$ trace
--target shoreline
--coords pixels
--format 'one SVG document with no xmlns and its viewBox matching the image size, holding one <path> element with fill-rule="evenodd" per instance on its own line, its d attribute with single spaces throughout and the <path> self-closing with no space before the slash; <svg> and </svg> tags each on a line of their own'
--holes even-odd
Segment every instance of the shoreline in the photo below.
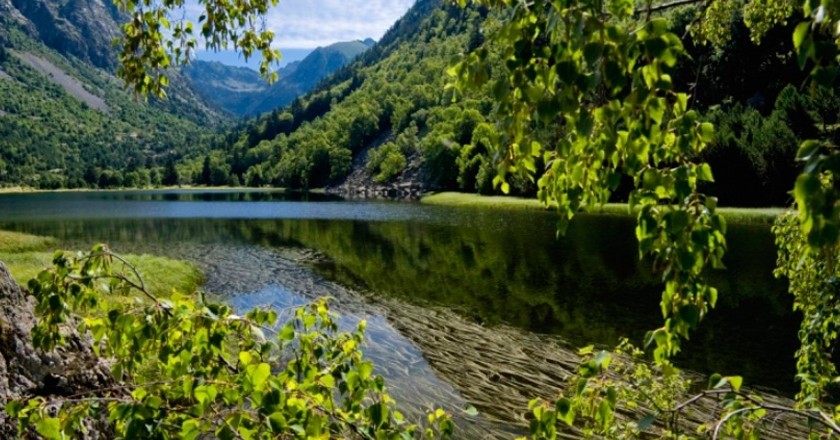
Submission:
<svg viewBox="0 0 840 440">
<path fill-rule="evenodd" d="M 528 210 L 549 212 L 554 209 L 535 199 L 507 196 L 487 196 L 476 194 L 449 192 L 442 192 L 425 195 L 420 199 L 420 203 L 430 205 L 456 207 L 507 210 Z M 787 212 L 789 208 L 778 208 L 772 207 L 760 208 L 719 207 L 717 211 L 724 215 L 728 222 L 739 224 L 757 224 L 772 225 L 777 217 Z M 633 217 L 626 203 L 609 203 L 595 209 L 582 213 L 588 215 L 603 215 Z"/>
<path fill-rule="evenodd" d="M 203 186 L 182 185 L 184 186 L 169 186 L 155 187 L 103 189 L 83 188 L 46 190 L 20 186 L 6 187 L 0 187 L 0 195 L 29 194 L 52 193 L 76 193 L 99 192 L 111 192 L 115 193 L 124 192 L 163 191 L 206 192 L 297 192 L 285 188 L 263 187 L 237 187 L 215 186 L 208 187 Z M 322 190 L 309 190 L 313 193 L 322 192 Z"/>
</svg>

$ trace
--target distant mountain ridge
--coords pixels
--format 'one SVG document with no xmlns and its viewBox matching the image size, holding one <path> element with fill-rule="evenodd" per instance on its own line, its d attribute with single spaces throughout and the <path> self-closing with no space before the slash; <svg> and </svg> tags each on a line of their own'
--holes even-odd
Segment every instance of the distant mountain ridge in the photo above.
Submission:
<svg viewBox="0 0 840 440">
<path fill-rule="evenodd" d="M 291 63 L 278 71 L 278 81 L 270 86 L 257 72 L 247 68 L 228 66 L 218 62 L 195 61 L 182 70 L 189 79 L 193 87 L 209 101 L 235 115 L 248 116 L 264 113 L 287 105 L 299 96 L 309 91 L 325 78 L 346 65 L 375 45 L 375 41 L 369 38 L 363 41 L 340 42 L 316 49 L 302 60 Z"/>
</svg>

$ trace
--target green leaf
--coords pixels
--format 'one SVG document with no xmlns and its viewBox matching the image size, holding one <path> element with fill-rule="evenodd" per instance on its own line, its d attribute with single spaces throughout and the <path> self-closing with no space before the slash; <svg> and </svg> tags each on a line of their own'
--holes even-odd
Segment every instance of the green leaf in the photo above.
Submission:
<svg viewBox="0 0 840 440">
<path fill-rule="evenodd" d="M 262 388 L 267 380 L 271 374 L 271 369 L 269 364 L 265 363 L 262 363 L 256 366 L 250 366 L 248 369 L 248 373 L 249 379 L 254 388 L 258 390 Z"/>
<path fill-rule="evenodd" d="M 810 28 L 810 22 L 806 21 L 799 24 L 795 29 L 793 35 L 793 41 L 795 49 L 799 50 L 803 42 L 809 34 Z"/>
<path fill-rule="evenodd" d="M 195 388 L 193 393 L 196 400 L 202 405 L 206 405 L 211 402 L 215 401 L 218 392 L 215 386 L 209 385 L 202 385 Z"/>
<path fill-rule="evenodd" d="M 289 341 L 293 340 L 295 335 L 295 331 L 293 326 L 291 322 L 285 325 L 278 334 L 278 338 L 283 341 Z"/>
<path fill-rule="evenodd" d="M 604 46 L 601 42 L 591 42 L 585 46 L 583 51 L 586 62 L 591 65 L 595 63 L 601 56 L 603 54 Z"/>
<path fill-rule="evenodd" d="M 735 391 L 739 391 L 741 387 L 743 382 L 743 378 L 740 376 L 729 376 L 725 378 L 730 384 Z"/>
<path fill-rule="evenodd" d="M 707 163 L 701 163 L 697 168 L 697 178 L 702 181 L 710 182 L 714 182 L 713 174 L 712 173 L 711 166 Z"/>
<path fill-rule="evenodd" d="M 700 125 L 700 136 L 702 141 L 706 143 L 711 143 L 714 139 L 715 130 L 713 123 L 705 122 Z"/>
<path fill-rule="evenodd" d="M 364 362 L 358 365 L 358 369 L 359 373 L 359 377 L 361 380 L 365 380 L 369 378 L 373 371 L 373 364 L 370 362 Z"/>
<path fill-rule="evenodd" d="M 46 417 L 37 421 L 36 426 L 37 432 L 47 440 L 62 440 L 62 435 L 59 418 Z"/>
<path fill-rule="evenodd" d="M 805 140 L 800 146 L 797 152 L 796 156 L 796 160 L 800 161 L 807 160 L 819 151 L 820 147 L 820 142 L 813 140 Z"/>
<path fill-rule="evenodd" d="M 474 417 L 478 416 L 479 413 L 477 409 L 472 405 L 466 405 L 468 406 L 464 409 L 464 413 L 469 416 Z"/>
<path fill-rule="evenodd" d="M 724 382 L 722 382 L 722 376 L 718 373 L 713 373 L 709 378 L 708 384 L 708 388 L 713 389 L 719 388 Z"/>
<path fill-rule="evenodd" d="M 609 367 L 611 360 L 611 356 L 609 352 L 605 351 L 600 351 L 596 356 L 594 360 L 596 365 L 600 368 L 605 369 Z"/>
</svg>

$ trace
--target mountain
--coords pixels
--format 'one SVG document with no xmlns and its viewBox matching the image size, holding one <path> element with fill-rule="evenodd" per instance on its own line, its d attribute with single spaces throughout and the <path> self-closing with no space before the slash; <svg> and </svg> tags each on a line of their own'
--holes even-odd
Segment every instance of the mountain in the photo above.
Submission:
<svg viewBox="0 0 840 440">
<path fill-rule="evenodd" d="M 324 78 L 350 62 L 375 44 L 371 38 L 363 41 L 340 42 L 324 47 L 319 47 L 302 60 L 292 63 L 278 71 L 278 81 L 270 86 L 255 71 L 246 68 L 227 66 L 217 62 L 195 61 L 183 69 L 184 74 L 190 79 L 192 85 L 209 101 L 235 115 L 244 116 L 256 115 L 287 105 L 300 95 L 309 91 Z"/>
<path fill-rule="evenodd" d="M 328 186 L 390 185 L 397 180 L 409 186 L 421 183 L 425 186 L 446 188 L 459 185 L 457 181 L 462 173 L 464 189 L 476 190 L 476 175 L 481 175 L 481 184 L 489 188 L 495 168 L 490 161 L 478 158 L 484 146 L 471 146 L 473 130 L 484 122 L 492 102 L 489 94 L 453 101 L 453 93 L 445 87 L 448 80 L 446 72 L 453 58 L 479 45 L 483 38 L 480 30 L 488 11 L 477 7 L 463 8 L 440 0 L 419 0 L 383 37 L 377 44 L 349 65 L 338 70 L 307 94 L 293 101 L 290 106 L 263 116 L 218 141 L 214 160 L 225 160 L 239 181 L 253 185 L 269 184 L 294 188 L 312 188 Z"/>
<path fill-rule="evenodd" d="M 432 190 L 453 190 L 494 193 L 493 179 L 498 173 L 498 159 L 505 153 L 494 148 L 501 136 L 491 116 L 499 104 L 496 96 L 509 86 L 503 50 L 485 39 L 484 27 L 491 32 L 503 18 L 478 7 L 459 8 L 441 0 L 419 0 L 376 45 L 287 107 L 259 117 L 216 140 L 211 164 L 224 164 L 239 181 L 252 185 L 271 185 L 289 188 L 327 188 L 344 192 L 379 195 Z M 756 45 L 744 24 L 732 25 L 733 40 L 723 49 L 690 44 L 671 78 L 678 90 L 691 90 L 694 108 L 716 127 L 715 137 L 702 157 L 717 171 L 708 192 L 730 206 L 786 206 L 790 201 L 789 190 L 801 166 L 795 159 L 797 147 L 806 139 L 820 138 L 835 145 L 840 137 L 840 86 L 814 94 L 800 87 L 807 82 L 807 73 L 800 70 L 791 48 L 790 38 L 795 22 L 764 35 L 762 44 Z M 490 57 L 486 64 L 490 83 L 465 95 L 445 86 L 452 80 L 446 73 L 459 56 L 483 45 Z M 534 119 L 535 136 L 542 145 L 561 145 L 566 129 L 557 119 L 538 114 Z M 667 17 L 675 35 L 684 35 L 694 18 L 694 10 L 680 10 Z M 512 193 L 534 195 L 536 185 L 528 178 L 509 174 Z M 626 181 L 613 193 L 614 201 L 625 201 L 633 183 Z M 546 168 L 541 157 L 535 163 L 535 175 Z"/>
<path fill-rule="evenodd" d="M 112 1 L 108 0 L 0 0 L 0 11 L 23 29 L 31 36 L 60 53 L 69 55 L 98 67 L 109 69 L 116 67 L 116 58 L 111 43 L 118 35 L 121 18 Z"/>
<path fill-rule="evenodd" d="M 165 158 L 187 157 L 204 149 L 201 139 L 207 136 L 210 128 L 225 122 L 225 116 L 193 91 L 184 77 L 173 70 L 168 100 L 138 99 L 125 90 L 121 81 L 115 77 L 116 53 L 110 42 L 118 35 L 121 18 L 110 0 L 0 0 L 0 186 L 24 185 L 42 188 L 139 185 L 160 182 Z"/>
<path fill-rule="evenodd" d="M 268 85 L 265 79 L 255 70 L 245 67 L 234 67 L 215 61 L 207 61 L 195 60 L 181 70 L 189 80 L 191 85 L 206 99 L 218 107 L 236 115 L 245 115 L 251 102 L 266 92 Z"/>
</svg>

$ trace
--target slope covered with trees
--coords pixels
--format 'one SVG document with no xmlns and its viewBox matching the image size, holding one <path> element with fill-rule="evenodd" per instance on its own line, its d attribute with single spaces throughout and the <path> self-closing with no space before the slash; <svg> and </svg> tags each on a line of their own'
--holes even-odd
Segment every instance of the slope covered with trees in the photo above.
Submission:
<svg viewBox="0 0 840 440">
<path fill-rule="evenodd" d="M 453 56 L 475 46 L 481 39 L 479 27 L 484 17 L 479 9 L 463 10 L 436 0 L 420 0 L 385 36 L 380 43 L 351 65 L 339 71 L 306 96 L 295 101 L 288 107 L 261 118 L 243 130 L 241 137 L 235 132 L 219 142 L 223 146 L 233 145 L 231 150 L 213 159 L 230 164 L 231 172 L 243 182 L 253 185 L 269 184 L 300 188 L 313 188 L 340 183 L 352 171 L 354 158 L 371 157 L 367 166 L 379 182 L 387 182 L 403 174 L 410 175 L 435 170 L 427 177 L 440 187 L 450 186 L 458 179 L 455 162 L 460 152 L 450 140 L 459 145 L 470 144 L 474 128 L 483 120 L 480 99 L 451 104 L 452 94 L 444 91 L 447 79 L 444 73 Z M 426 167 L 422 169 L 416 159 L 422 154 Z"/>
<path fill-rule="evenodd" d="M 352 173 L 352 184 L 361 175 L 363 184 L 414 183 L 427 188 L 492 193 L 499 153 L 488 148 L 498 134 L 487 119 L 500 91 L 486 87 L 455 99 L 445 86 L 452 80 L 446 73 L 454 58 L 482 44 L 485 34 L 498 26 L 498 18 L 477 7 L 461 9 L 437 0 L 419 1 L 377 46 L 356 62 L 327 79 L 312 92 L 280 110 L 239 128 L 219 141 L 210 162 L 229 171 L 240 183 L 305 188 L 342 185 Z M 808 74 L 800 70 L 790 46 L 791 26 L 782 26 L 769 32 L 761 45 L 753 41 L 744 23 L 734 19 L 727 25 L 733 37 L 723 48 L 687 43 L 689 57 L 681 58 L 672 79 L 677 86 L 693 89 L 692 105 L 719 128 L 703 158 L 719 171 L 706 189 L 728 206 L 784 206 L 791 200 L 788 191 L 798 171 L 794 158 L 798 142 L 814 134 L 827 138 L 836 137 L 836 98 L 832 92 L 813 97 L 801 87 Z M 684 34 L 694 15 L 694 8 L 680 8 L 669 11 L 667 24 L 675 34 Z M 510 182 L 515 193 L 534 194 L 537 188 L 526 179 L 514 179 Z M 549 144 L 556 136 L 556 127 L 542 126 L 539 137 Z M 623 182 L 613 199 L 626 200 L 630 182 Z M 502 63 L 491 51 L 491 63 Z"/>
<path fill-rule="evenodd" d="M 110 39 L 118 33 L 116 13 L 109 2 L 88 1 L 54 2 L 45 0 L 13 2 L 6 0 L 0 3 L 0 98 L 0 186 L 24 185 L 37 188 L 134 187 L 163 183 L 166 159 L 176 160 L 207 149 L 202 139 L 209 133 L 208 129 L 223 122 L 222 114 L 203 102 L 177 74 L 173 75 L 170 99 L 137 99 L 124 89 L 121 81 L 115 78 L 116 60 Z"/>
</svg>

